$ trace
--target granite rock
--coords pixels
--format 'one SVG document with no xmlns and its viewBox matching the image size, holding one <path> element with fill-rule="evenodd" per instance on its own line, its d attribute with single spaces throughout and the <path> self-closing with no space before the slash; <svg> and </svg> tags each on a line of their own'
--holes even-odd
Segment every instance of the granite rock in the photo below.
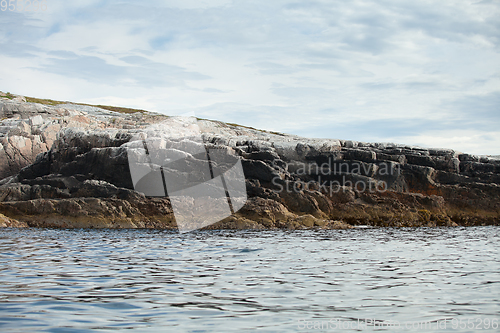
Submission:
<svg viewBox="0 0 500 333">
<path fill-rule="evenodd" d="M 349 228 L 360 225 L 401 227 L 412 226 L 498 225 L 500 218 L 500 159 L 466 154 L 447 149 L 426 148 L 390 143 L 369 143 L 340 140 L 309 139 L 293 135 L 266 132 L 216 121 L 199 120 L 203 140 L 209 149 L 217 148 L 236 154 L 243 165 L 248 199 L 242 208 L 229 217 L 206 228 L 253 229 Z M 129 167 L 127 144 L 142 129 L 165 119 L 162 115 L 150 113 L 125 114 L 84 106 L 70 105 L 49 106 L 17 100 L 0 99 L 0 214 L 0 225 L 7 226 L 115 228 L 176 228 L 175 219 L 169 198 L 148 197 L 134 190 Z M 187 156 L 194 169 L 200 162 L 196 156 Z M 188 179 L 196 176 L 187 170 L 181 177 Z"/>
</svg>

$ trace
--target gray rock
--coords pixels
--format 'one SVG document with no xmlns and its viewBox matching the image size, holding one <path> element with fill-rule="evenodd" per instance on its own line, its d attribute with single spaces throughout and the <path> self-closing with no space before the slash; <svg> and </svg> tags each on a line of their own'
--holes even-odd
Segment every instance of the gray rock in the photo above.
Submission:
<svg viewBox="0 0 500 333">
<path fill-rule="evenodd" d="M 38 126 L 43 124 L 44 122 L 42 116 L 38 115 L 37 116 L 31 117 L 29 120 L 30 125 L 33 126 Z"/>
<path fill-rule="evenodd" d="M 199 123 L 207 149 L 238 156 L 243 166 L 249 201 L 233 220 L 222 223 L 225 227 L 284 228 L 322 227 L 330 220 L 340 220 L 355 224 L 390 226 L 417 226 L 423 215 L 426 224 L 436 219 L 435 225 L 453 225 L 452 218 L 467 226 L 467 219 L 453 216 L 457 212 L 469 216 L 475 212 L 486 212 L 484 216 L 475 217 L 479 223 L 498 223 L 500 207 L 500 161 L 490 156 L 476 156 L 458 153 L 449 149 L 429 149 L 401 144 L 301 138 L 294 135 L 274 133 L 202 119 Z M 174 223 L 168 198 L 148 198 L 133 189 L 128 160 L 128 143 L 142 128 L 166 118 L 152 113 L 122 114 L 92 107 L 69 104 L 54 107 L 20 101 L 0 100 L 0 116 L 4 118 L 0 123 L 0 212 L 32 226 L 169 227 Z M 164 166 L 164 172 L 171 172 L 189 184 L 206 180 L 207 174 L 197 172 L 202 159 L 198 156 L 186 154 L 181 161 L 186 168 L 179 170 Z M 385 184 L 384 191 L 371 192 L 366 184 Z M 232 165 L 224 161 L 211 165 L 218 170 L 228 170 Z M 175 148 L 172 141 L 166 140 L 169 149 Z M 338 172 L 341 164 L 348 169 Z"/>
</svg>

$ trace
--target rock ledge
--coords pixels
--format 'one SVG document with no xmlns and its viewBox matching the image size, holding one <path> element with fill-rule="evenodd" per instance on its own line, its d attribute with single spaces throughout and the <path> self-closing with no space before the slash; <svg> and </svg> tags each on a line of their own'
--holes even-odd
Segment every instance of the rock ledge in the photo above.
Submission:
<svg viewBox="0 0 500 333">
<path fill-rule="evenodd" d="M 428 149 L 393 143 L 367 143 L 341 140 L 311 139 L 296 136 L 262 131 L 215 121 L 199 120 L 204 142 L 211 147 L 223 148 L 236 154 L 241 161 L 245 175 L 248 200 L 241 210 L 206 229 L 300 229 L 305 228 L 344 229 L 358 226 L 393 227 L 498 225 L 500 220 L 500 162 L 498 158 L 465 154 L 448 149 Z M 125 228 L 148 228 L 175 229 L 176 224 L 169 198 L 151 198 L 134 190 L 129 169 L 126 145 L 140 130 L 166 119 L 163 115 L 145 112 L 124 114 L 92 107 L 67 104 L 56 106 L 28 103 L 21 98 L 0 98 L 0 227 Z"/>
</svg>

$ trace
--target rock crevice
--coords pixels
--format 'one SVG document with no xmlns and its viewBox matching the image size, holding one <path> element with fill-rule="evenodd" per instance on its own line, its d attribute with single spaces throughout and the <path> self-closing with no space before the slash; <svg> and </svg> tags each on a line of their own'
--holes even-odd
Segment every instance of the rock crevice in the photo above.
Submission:
<svg viewBox="0 0 500 333">
<path fill-rule="evenodd" d="M 207 148 L 221 148 L 236 153 L 243 166 L 248 199 L 243 208 L 231 216 L 206 228 L 253 229 L 296 228 L 351 228 L 359 225 L 378 226 L 442 226 L 498 224 L 500 219 L 500 160 L 460 153 L 449 149 L 430 149 L 390 143 L 368 143 L 341 140 L 311 139 L 286 134 L 272 133 L 214 121 L 198 120 Z M 123 114 L 95 108 L 73 105 L 51 106 L 1 99 L 0 107 L 0 208 L 0 226 L 143 228 L 176 228 L 175 218 L 169 198 L 152 198 L 134 190 L 129 167 L 127 144 L 142 129 L 167 118 L 151 113 Z M 191 163 L 196 166 L 197 157 L 193 155 Z"/>
</svg>

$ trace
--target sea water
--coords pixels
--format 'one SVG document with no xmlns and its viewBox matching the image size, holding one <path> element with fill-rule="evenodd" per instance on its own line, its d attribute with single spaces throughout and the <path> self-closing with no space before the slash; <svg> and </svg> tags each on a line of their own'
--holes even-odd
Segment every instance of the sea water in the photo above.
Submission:
<svg viewBox="0 0 500 333">
<path fill-rule="evenodd" d="M 497 332 L 500 318 L 500 257 L 499 253 L 500 226 L 460 228 L 392 228 L 302 231 L 200 231 L 183 234 L 160 230 L 0 229 L 0 332 L 74 332 L 132 330 L 136 332 L 214 332 L 259 330 L 263 332 L 318 331 L 420 331 L 424 332 L 465 331 Z"/>
</svg>

